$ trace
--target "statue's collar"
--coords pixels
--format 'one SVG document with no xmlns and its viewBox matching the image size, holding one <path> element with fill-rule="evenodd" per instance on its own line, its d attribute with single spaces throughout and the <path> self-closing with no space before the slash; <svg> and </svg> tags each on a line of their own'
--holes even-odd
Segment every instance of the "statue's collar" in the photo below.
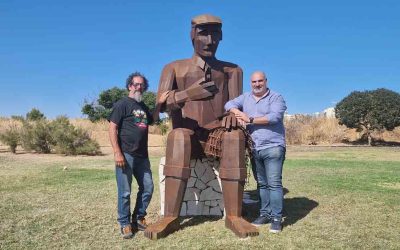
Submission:
<svg viewBox="0 0 400 250">
<path fill-rule="evenodd" d="M 192 57 L 192 62 L 193 60 L 194 64 L 201 68 L 204 72 L 205 71 L 207 64 L 213 64 L 211 63 L 217 59 L 214 58 L 210 59 L 210 62 L 208 63 L 202 58 L 196 54 L 195 53 Z"/>
</svg>

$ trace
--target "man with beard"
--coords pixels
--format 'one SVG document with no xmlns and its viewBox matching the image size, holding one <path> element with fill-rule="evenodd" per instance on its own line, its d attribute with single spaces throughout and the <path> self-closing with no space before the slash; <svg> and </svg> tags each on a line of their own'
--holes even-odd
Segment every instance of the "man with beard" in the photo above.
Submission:
<svg viewBox="0 0 400 250">
<path fill-rule="evenodd" d="M 152 197 L 153 189 L 153 183 L 148 154 L 148 126 L 158 119 L 160 105 L 157 105 L 152 117 L 148 108 L 142 101 L 142 96 L 148 87 L 148 82 L 145 76 L 138 72 L 129 75 L 126 83 L 126 87 L 129 91 L 128 96 L 123 98 L 114 104 L 113 110 L 109 117 L 109 135 L 113 150 L 116 168 L 115 167 L 118 193 L 118 221 L 121 227 L 121 233 L 123 238 L 131 238 L 133 235 L 132 228 L 139 230 L 144 230 L 147 225 L 145 220 L 146 210 Z M 131 216 L 130 201 L 132 177 L 133 175 L 138 183 L 139 189 L 137 195 L 135 207 Z M 169 92 L 164 92 L 159 99 L 160 102 L 165 102 Z"/>
<path fill-rule="evenodd" d="M 267 86 L 267 80 L 264 72 L 256 71 L 251 76 L 251 84 L 252 92 L 243 94 L 225 104 L 225 109 L 235 115 L 239 122 L 247 128 L 255 144 L 255 149 L 253 152 L 256 172 L 256 176 L 260 198 L 260 216 L 251 224 L 258 226 L 271 222 L 270 232 L 277 233 L 281 231 L 282 227 L 281 223 L 283 206 L 282 168 L 285 157 L 285 131 L 283 121 L 284 113 L 286 109 L 285 101 L 281 95 L 271 90 Z"/>
</svg>

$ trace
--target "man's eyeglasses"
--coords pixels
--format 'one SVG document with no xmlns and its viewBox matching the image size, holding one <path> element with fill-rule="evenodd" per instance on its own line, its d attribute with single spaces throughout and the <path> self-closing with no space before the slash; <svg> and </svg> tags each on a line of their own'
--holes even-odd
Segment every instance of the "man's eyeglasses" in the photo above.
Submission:
<svg viewBox="0 0 400 250">
<path fill-rule="evenodd" d="M 141 85 L 142 87 L 146 84 L 144 83 L 131 83 L 132 86 L 137 87 Z"/>
</svg>

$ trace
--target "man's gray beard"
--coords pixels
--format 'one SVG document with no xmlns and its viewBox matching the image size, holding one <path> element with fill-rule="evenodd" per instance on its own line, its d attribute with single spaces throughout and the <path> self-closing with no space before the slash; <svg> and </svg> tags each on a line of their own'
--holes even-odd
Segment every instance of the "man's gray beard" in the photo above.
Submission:
<svg viewBox="0 0 400 250">
<path fill-rule="evenodd" d="M 143 98 L 142 99 L 143 96 L 141 92 L 137 91 L 135 91 L 133 95 L 133 97 L 137 102 L 141 102 Z"/>
<path fill-rule="evenodd" d="M 252 89 L 253 94 L 255 95 L 259 95 L 265 90 L 263 89 Z"/>
</svg>

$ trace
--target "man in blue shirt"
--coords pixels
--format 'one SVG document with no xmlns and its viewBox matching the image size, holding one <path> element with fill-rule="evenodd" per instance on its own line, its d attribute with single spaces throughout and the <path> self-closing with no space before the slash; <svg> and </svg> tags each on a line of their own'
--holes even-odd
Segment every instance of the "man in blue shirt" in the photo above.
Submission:
<svg viewBox="0 0 400 250">
<path fill-rule="evenodd" d="M 234 114 L 240 123 L 247 128 L 255 144 L 255 148 L 253 153 L 255 165 L 257 182 L 259 190 L 260 200 L 261 204 L 260 209 L 260 216 L 251 224 L 258 226 L 271 222 L 270 232 L 277 233 L 282 230 L 283 191 L 282 182 L 282 169 L 286 151 L 285 142 L 285 131 L 283 121 L 284 113 L 286 109 L 285 101 L 281 95 L 271 90 L 267 87 L 267 80 L 264 72 L 256 71 L 251 75 L 251 84 L 252 92 L 245 93 L 225 104 L 225 109 Z"/>
</svg>

